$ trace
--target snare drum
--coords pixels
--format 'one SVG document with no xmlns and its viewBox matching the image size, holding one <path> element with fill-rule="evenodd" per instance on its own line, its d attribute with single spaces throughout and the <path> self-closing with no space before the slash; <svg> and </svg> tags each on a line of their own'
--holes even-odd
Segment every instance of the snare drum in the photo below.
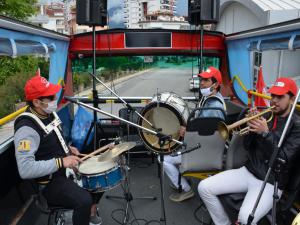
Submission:
<svg viewBox="0 0 300 225">
<path fill-rule="evenodd" d="M 180 137 L 179 132 L 180 126 L 186 126 L 187 120 L 189 116 L 189 109 L 185 101 L 180 97 L 174 93 L 166 92 L 155 95 L 150 103 L 145 107 L 141 113 L 141 115 L 147 119 L 156 129 L 162 129 L 162 134 L 167 135 L 171 135 L 172 139 L 182 141 L 184 137 Z M 165 154 L 169 154 L 177 149 L 179 145 L 173 141 L 174 142 L 166 143 L 161 149 L 159 145 L 159 140 L 157 136 L 146 132 L 143 130 L 139 130 L 140 137 L 141 137 L 147 148 L 156 152 Z M 153 130 L 153 129 L 147 122 L 140 118 L 139 119 L 139 125 Z"/>
<path fill-rule="evenodd" d="M 81 175 L 82 187 L 87 190 L 93 192 L 102 192 L 110 189 L 120 184 L 123 177 L 122 171 L 120 166 L 117 162 L 112 160 L 102 161 L 98 161 L 98 157 L 95 156 L 88 159 L 81 164 L 78 169 L 79 174 Z"/>
</svg>

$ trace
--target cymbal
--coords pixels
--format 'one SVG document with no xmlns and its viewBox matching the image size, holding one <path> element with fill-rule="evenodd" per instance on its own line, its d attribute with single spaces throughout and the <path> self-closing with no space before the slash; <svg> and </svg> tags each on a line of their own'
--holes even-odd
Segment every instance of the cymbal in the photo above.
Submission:
<svg viewBox="0 0 300 225">
<path fill-rule="evenodd" d="M 136 142 L 123 142 L 123 143 L 116 145 L 113 149 L 109 150 L 102 154 L 98 157 L 98 161 L 103 161 L 110 160 L 120 155 L 124 152 L 128 151 L 129 150 L 135 146 L 136 146 Z"/>
</svg>

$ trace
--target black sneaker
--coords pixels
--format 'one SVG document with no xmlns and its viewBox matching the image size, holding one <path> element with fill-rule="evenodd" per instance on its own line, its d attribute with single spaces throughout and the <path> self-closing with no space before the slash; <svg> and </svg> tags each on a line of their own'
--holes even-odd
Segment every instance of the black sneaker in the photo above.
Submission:
<svg viewBox="0 0 300 225">
<path fill-rule="evenodd" d="M 96 210 L 96 214 L 95 215 L 90 217 L 90 221 L 89 225 L 101 225 L 102 223 L 102 218 L 100 216 L 99 210 L 97 206 Z"/>
</svg>

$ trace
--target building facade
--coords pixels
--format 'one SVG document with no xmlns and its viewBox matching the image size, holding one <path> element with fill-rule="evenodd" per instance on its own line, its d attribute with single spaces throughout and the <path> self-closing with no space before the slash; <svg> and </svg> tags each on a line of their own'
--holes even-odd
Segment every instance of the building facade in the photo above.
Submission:
<svg viewBox="0 0 300 225">
<path fill-rule="evenodd" d="M 277 23 L 284 22 L 300 18 L 300 0 L 263 0 L 265 1 L 257 0 L 220 0 L 220 20 L 215 29 L 226 34 L 238 33 L 246 30 L 258 28 Z M 252 87 L 255 88 L 257 80 L 258 73 L 260 66 L 262 67 L 263 75 L 266 85 L 269 86 L 279 77 L 284 76 L 289 76 L 296 80 L 297 84 L 300 85 L 300 64 L 298 63 L 300 59 L 300 50 L 282 49 L 271 49 L 265 50 L 257 46 L 256 50 L 249 49 L 249 56 L 251 64 L 250 67 L 252 71 Z"/>
<path fill-rule="evenodd" d="M 257 0 L 220 0 L 220 21 L 218 24 L 216 29 L 226 34 L 234 33 L 246 30 L 260 27 L 290 20 L 300 18 L 300 0 L 263 0 L 265 1 Z"/>
<path fill-rule="evenodd" d="M 59 2 L 55 3 L 48 4 L 47 2 L 40 2 L 36 5 L 39 9 L 38 14 L 29 18 L 28 20 L 33 24 L 51 30 L 53 30 L 60 33 L 66 34 L 67 32 L 65 28 L 65 22 L 64 13 L 65 9 L 64 4 Z"/>
<path fill-rule="evenodd" d="M 145 22 L 158 20 L 165 21 L 171 20 L 166 17 L 173 17 L 176 12 L 176 0 L 124 0 L 124 22 L 125 28 L 145 28 Z"/>
</svg>

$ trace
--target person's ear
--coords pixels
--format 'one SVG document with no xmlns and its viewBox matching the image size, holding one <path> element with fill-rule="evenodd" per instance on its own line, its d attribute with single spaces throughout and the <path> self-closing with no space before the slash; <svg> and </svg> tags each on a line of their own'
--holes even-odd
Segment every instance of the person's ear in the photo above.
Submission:
<svg viewBox="0 0 300 225">
<path fill-rule="evenodd" d="M 293 104 L 296 98 L 296 96 L 292 96 L 291 98 L 290 96 L 290 103 Z"/>
<path fill-rule="evenodd" d="M 32 102 L 34 107 L 39 107 L 40 105 L 41 104 L 39 99 L 33 99 Z"/>
<path fill-rule="evenodd" d="M 210 91 L 213 91 L 217 89 L 218 87 L 218 82 L 214 83 L 213 83 L 210 88 Z"/>
</svg>

